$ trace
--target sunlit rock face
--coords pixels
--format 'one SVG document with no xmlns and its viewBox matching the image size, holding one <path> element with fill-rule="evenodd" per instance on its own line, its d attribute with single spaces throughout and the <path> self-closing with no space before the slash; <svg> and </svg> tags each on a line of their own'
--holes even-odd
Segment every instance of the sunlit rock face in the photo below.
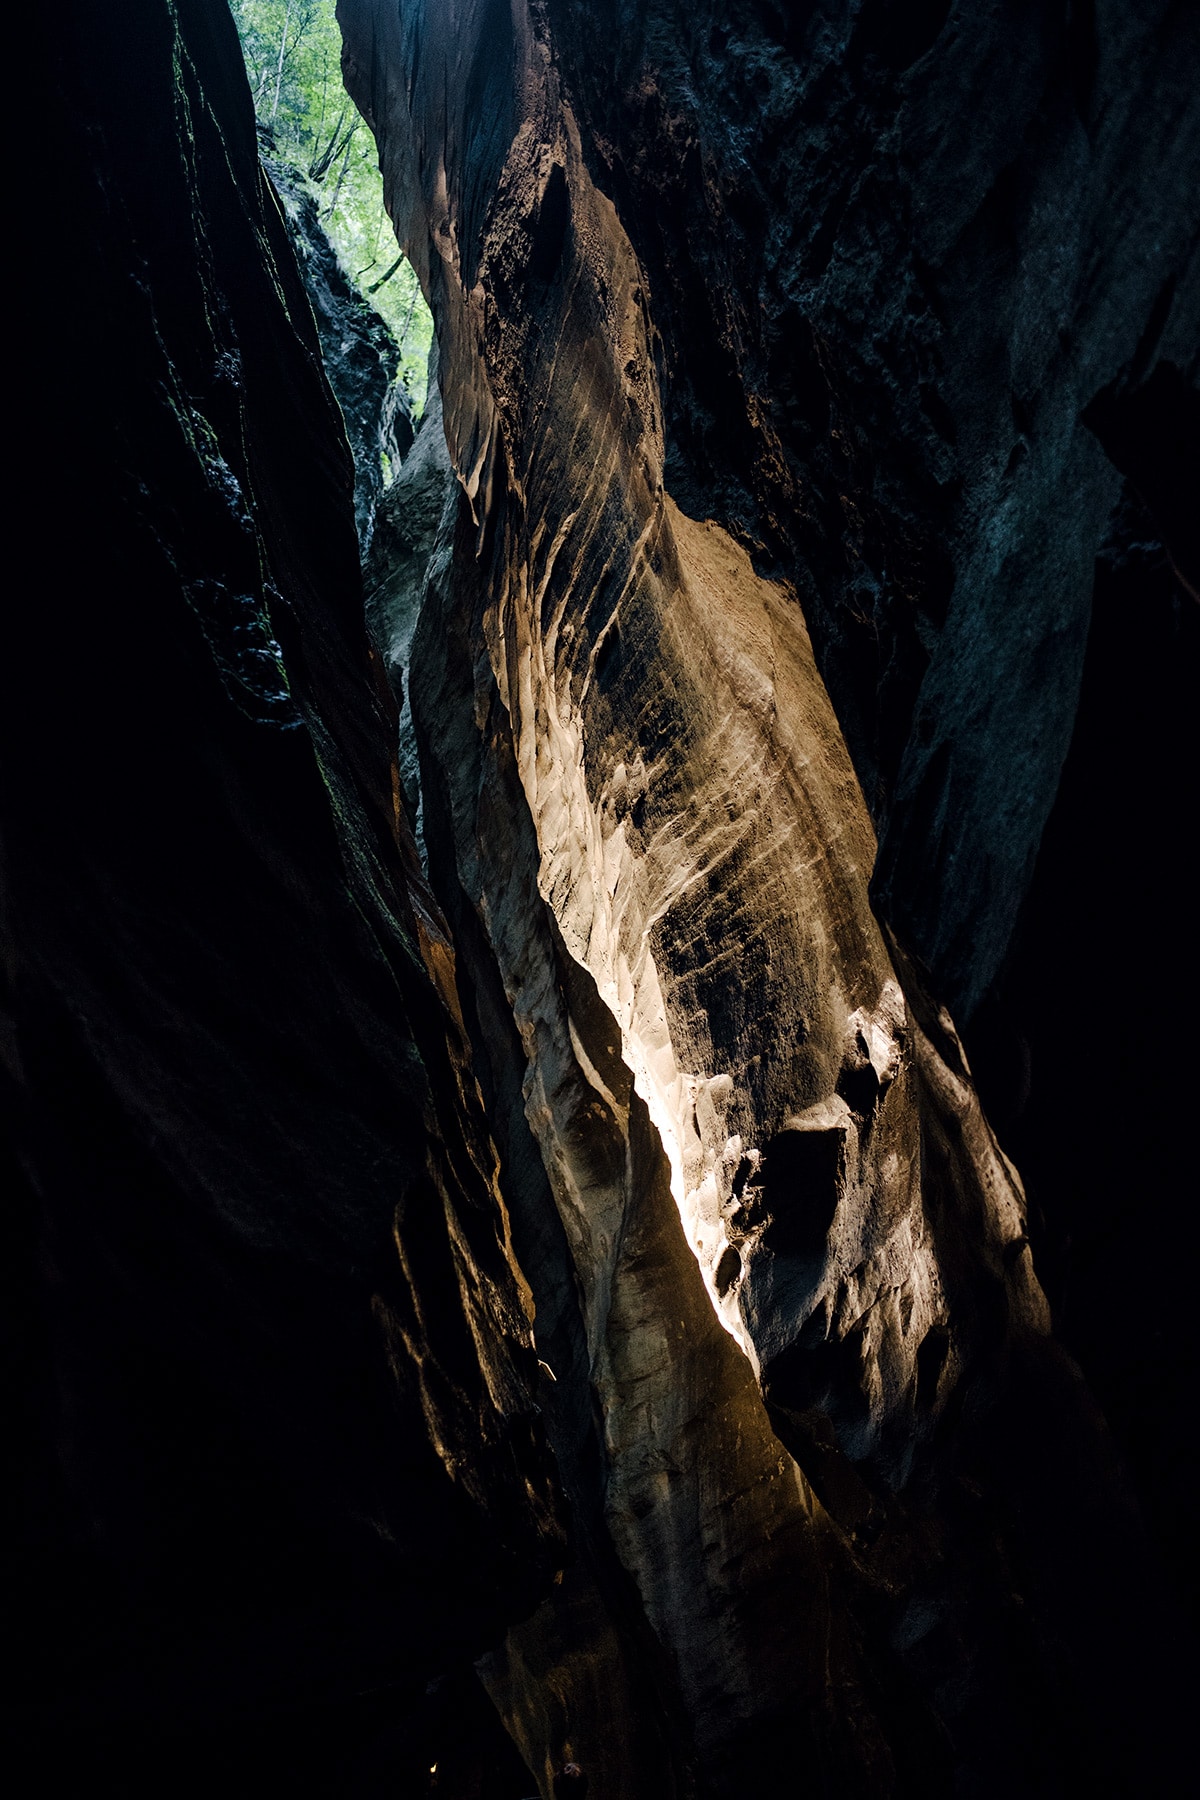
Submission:
<svg viewBox="0 0 1200 1800">
<path fill-rule="evenodd" d="M 447 314 L 440 336 L 448 443 L 478 526 L 471 567 L 479 638 L 511 727 L 516 770 L 539 845 L 538 885 L 571 956 L 586 968 L 621 1031 L 624 1054 L 663 1141 L 685 1227 L 721 1319 L 757 1368 L 771 1364 L 816 1317 L 871 1321 L 888 1350 L 863 1358 L 856 1456 L 896 1469 L 911 1442 L 915 1350 L 946 1307 L 920 1194 L 914 1029 L 866 894 L 875 850 L 871 826 L 792 591 L 757 578 L 746 554 L 716 524 L 687 520 L 663 489 L 661 427 L 644 286 L 615 210 L 586 175 L 570 110 L 534 36 L 515 46 L 525 116 L 514 112 L 510 154 L 491 174 L 505 206 L 474 251 L 469 285 L 462 269 L 464 235 L 439 168 L 476 147 L 474 110 L 436 146 L 424 140 L 423 87 L 473 103 L 461 32 L 440 53 L 435 10 L 416 67 L 415 115 L 396 142 L 380 127 L 392 205 L 409 242 L 438 207 L 429 285 Z M 1019 1188 L 981 1136 L 975 1154 L 996 1163 L 989 1177 L 996 1252 L 1021 1239 Z M 356 96 L 379 125 L 378 97 L 358 67 L 351 14 L 348 69 Z M 1017 1256 L 1014 1296 L 1020 1314 L 1039 1324 L 1040 1304 Z M 494 83 L 509 53 L 480 48 Z M 890 1370 L 884 1389 L 868 1394 L 880 1361 Z M 406 83 L 397 41 L 394 83 Z M 424 168 L 431 192 L 412 188 Z"/>
<path fill-rule="evenodd" d="M 397 807 L 393 709 L 364 628 L 350 455 L 283 217 L 258 162 L 252 109 L 232 21 L 222 7 L 146 1 L 119 9 L 70 3 L 56 15 L 54 49 L 29 65 L 53 158 L 45 203 L 72 226 L 73 283 L 42 294 L 21 339 L 39 379 L 24 441 L 33 480 L 23 525 L 45 551 L 44 588 L 14 620 L 4 664 L 6 1025 L 6 1324 L 22 1401 L 5 1415 L 22 1605 L 8 1616 L 18 1675 L 5 1686 L 5 1732 L 49 1788 L 122 1792 L 412 1792 L 426 1777 L 422 1715 L 428 1683 L 479 1652 L 546 1590 L 560 1556 L 557 1485 L 539 1418 L 527 1287 L 515 1265 L 488 1132 L 458 1015 L 451 951 Z M 78 416 L 80 370 L 87 371 L 89 465 L 68 503 L 55 482 L 63 420 Z M 448 1728 L 459 1751 L 474 1730 L 469 1687 Z"/>
<path fill-rule="evenodd" d="M 555 52 L 594 178 L 614 197 L 646 278 L 662 343 L 669 490 L 686 512 L 719 518 L 795 585 L 882 844 L 876 879 L 884 911 L 926 962 L 958 1016 L 971 1012 L 997 971 L 1024 891 L 1074 720 L 1097 554 L 1123 473 L 1132 474 L 1184 565 L 1181 479 L 1194 429 L 1200 289 L 1196 249 L 1200 122 L 1193 104 L 1200 32 L 1194 9 L 1165 1 L 1052 7 L 830 0 L 800 5 L 615 1 L 595 6 L 551 4 Z"/>
<path fill-rule="evenodd" d="M 828 1698 L 828 1672 L 852 1694 L 870 1684 L 873 1673 L 829 1587 L 858 1588 L 840 1541 L 793 1460 L 770 1430 L 750 1363 L 718 1320 L 681 1224 L 663 1144 L 622 1054 L 622 1034 L 590 974 L 571 954 L 538 885 L 539 847 L 514 760 L 510 722 L 487 661 L 469 635 L 476 588 L 470 511 L 452 504 L 435 549 L 410 672 L 411 698 L 424 753 L 423 821 L 433 874 L 448 899 L 477 1065 L 500 1150 L 516 1250 L 535 1293 L 543 1404 L 572 1508 L 572 1558 L 550 1601 L 482 1666 L 488 1687 L 545 1794 L 567 1748 L 604 1793 L 635 1796 L 687 1790 L 702 1765 L 706 1791 L 729 1792 L 774 1778 L 798 1751 L 890 1781 L 893 1753 L 874 1719 L 854 1721 Z"/>
<path fill-rule="evenodd" d="M 485 1667 L 491 1693 L 548 1794 L 554 1758 L 577 1752 L 601 1793 L 740 1792 L 816 1765 L 830 1792 L 1071 1791 L 1060 1769 L 1105 1771 L 1137 1684 L 1106 1611 L 1126 1617 L 1137 1561 L 1098 1420 L 1052 1340 L 1028 1245 L 1021 1184 L 986 1124 L 941 989 L 968 998 L 994 969 L 1058 775 L 1084 634 L 1082 588 L 1117 480 L 1059 388 L 1042 438 L 989 389 L 954 422 L 954 386 L 1002 340 L 1049 235 L 1008 260 L 1001 299 L 981 304 L 992 211 L 977 243 L 967 230 L 1005 140 L 1074 88 L 1037 26 L 1006 76 L 1022 99 L 980 137 L 922 149 L 999 54 L 992 23 L 966 19 L 927 66 L 908 161 L 896 143 L 906 72 L 939 37 L 942 12 L 904 29 L 886 11 L 786 28 L 770 8 L 742 37 L 705 8 L 341 3 L 346 80 L 380 142 L 388 206 L 434 307 L 453 490 L 440 518 L 414 635 L 412 565 L 392 628 L 384 567 L 374 582 L 378 640 L 400 660 L 417 739 L 429 865 L 471 980 L 468 1024 L 494 1115 L 517 1249 L 535 1292 L 551 1432 L 572 1500 L 579 1557 L 561 1588 Z M 1074 394 L 1116 374 L 1138 341 L 1129 300 L 1104 288 Z M 1042 520 L 1053 603 L 992 654 L 1037 555 L 1029 524 L 1001 543 L 996 483 L 1013 515 Z M 1022 148 L 1071 211 L 1077 184 L 1098 218 L 1106 164 L 1083 175 L 1076 113 L 1064 151 Z M 863 784 L 889 833 L 888 909 L 933 976 L 887 938 L 868 899 L 877 846 Z M 913 170 L 946 201 L 923 254 L 910 248 Z M 958 332 L 941 326 L 931 258 L 946 254 Z M 1044 483 L 1028 487 L 1011 452 L 1014 416 Z M 1069 532 L 1042 519 L 1049 490 L 1072 497 Z M 1175 225 L 1150 257 L 1157 271 L 1182 261 Z M 1147 80 L 1174 80 L 1155 39 Z M 1168 305 L 1160 350 L 1183 336 Z M 837 260 L 842 225 L 863 253 Z"/>
</svg>

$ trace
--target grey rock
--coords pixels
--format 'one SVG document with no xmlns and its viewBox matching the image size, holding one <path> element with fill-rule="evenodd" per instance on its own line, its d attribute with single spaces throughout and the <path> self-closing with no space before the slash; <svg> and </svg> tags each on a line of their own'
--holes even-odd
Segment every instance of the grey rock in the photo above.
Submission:
<svg viewBox="0 0 1200 1800">
<path fill-rule="evenodd" d="M 263 161 L 281 204 L 315 318 L 326 373 L 340 406 L 355 465 L 355 520 L 363 556 L 369 550 L 377 507 L 385 488 L 383 458 L 398 469 L 414 438 L 413 408 L 404 387 L 396 379 L 401 351 L 386 323 L 352 283 L 321 221 L 317 199 L 299 170 L 275 156 L 267 155 Z"/>
</svg>

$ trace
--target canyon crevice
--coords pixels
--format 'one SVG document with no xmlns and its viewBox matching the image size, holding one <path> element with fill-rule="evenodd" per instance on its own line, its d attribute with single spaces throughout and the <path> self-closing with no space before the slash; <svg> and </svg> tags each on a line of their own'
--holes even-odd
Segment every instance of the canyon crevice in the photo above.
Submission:
<svg viewBox="0 0 1200 1800">
<path fill-rule="evenodd" d="M 1102 1074 L 1064 1077 L 1074 1118 L 1056 1120 L 1055 1054 L 1089 1065 L 1070 1028 L 1106 1029 L 1105 991 L 1060 992 L 1053 965 L 1087 901 L 1106 705 L 1120 703 L 1121 634 L 1141 632 L 1147 691 L 1195 669 L 1194 424 L 1200 319 L 1200 42 L 1187 6 L 575 4 L 569 0 L 338 0 L 346 87 L 376 136 L 389 214 L 434 313 L 436 381 L 416 432 L 381 375 L 386 351 L 280 170 L 262 166 L 232 21 L 202 0 L 134 0 L 124 27 L 76 0 L 39 82 L 88 300 L 38 307 L 51 395 L 29 409 L 42 464 L 85 365 L 93 443 L 54 557 L 53 604 L 23 616 L 4 835 L 13 1020 L 6 1053 L 19 1243 L 12 1311 L 21 1418 L 23 1729 L 44 1759 L 143 1791 L 203 1780 L 497 1800 L 558 1797 L 575 1761 L 593 1798 L 1138 1793 L 1163 1778 L 1179 1716 L 1182 1480 L 1165 1447 L 1190 1391 L 1182 1323 L 1162 1356 L 1163 1422 L 1143 1460 L 1101 1338 L 1125 1276 L 1106 1261 L 1064 1344 L 1056 1280 L 1069 1222 L 1129 1215 L 1093 1147 L 1089 1194 L 1054 1211 L 1076 1132 L 1132 1180 L 1143 1126 L 1109 1111 Z M 1170 843 L 1194 793 L 1194 751 L 1178 734 L 1143 758 Z M 1169 1010 L 1186 1005 L 1187 913 L 1129 884 L 1128 930 L 1165 918 Z M 1154 972 L 1131 972 L 1122 1029 L 1153 1084 Z M 1194 1243 L 1165 1150 L 1146 1198 L 1181 1258 Z M 1007 1007 L 1047 1056 L 1014 1101 Z M 404 463 L 384 489 L 379 434 Z"/>
</svg>

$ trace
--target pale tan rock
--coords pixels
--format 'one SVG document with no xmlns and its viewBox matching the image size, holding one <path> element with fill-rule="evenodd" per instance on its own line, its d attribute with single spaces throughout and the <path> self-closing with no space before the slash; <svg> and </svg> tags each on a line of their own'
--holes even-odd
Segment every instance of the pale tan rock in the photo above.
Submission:
<svg viewBox="0 0 1200 1800">
<path fill-rule="evenodd" d="M 559 1225 L 551 1229 L 524 1175 L 508 1174 L 515 1240 L 547 1332 L 578 1313 L 575 1347 L 546 1392 L 551 1430 L 578 1517 L 580 1563 L 486 1667 L 491 1693 L 548 1795 L 556 1757 L 578 1755 L 603 1795 L 650 1794 L 698 1754 L 713 1793 L 747 1794 L 783 1764 L 788 1733 L 825 1746 L 848 1791 L 894 1791 L 900 1749 L 871 1695 L 897 1679 L 886 1631 L 863 1650 L 854 1619 L 867 1584 L 884 1614 L 937 1591 L 905 1645 L 952 1616 L 944 1647 L 920 1666 L 927 1697 L 953 1676 L 972 1692 L 974 1660 L 1008 1594 L 983 1517 L 939 1513 L 940 1484 L 959 1478 L 937 1435 L 971 1391 L 994 1403 L 1010 1347 L 1042 1344 L 1049 1321 L 1028 1252 L 1021 1184 L 981 1113 L 953 1025 L 885 941 L 867 896 L 876 843 L 794 591 L 757 575 L 745 551 L 715 522 L 687 518 L 666 491 L 652 298 L 612 201 L 594 185 L 539 16 L 515 6 L 511 42 L 488 52 L 493 109 L 486 144 L 460 89 L 480 10 L 429 6 L 424 30 L 362 0 L 343 6 L 349 84 L 378 133 L 389 205 L 436 312 L 449 453 L 466 502 L 433 556 L 410 674 L 429 818 L 442 820 L 430 862 L 444 897 L 457 898 L 479 989 L 498 983 L 515 1041 L 478 1026 L 477 1053 L 524 1062 L 508 1135 L 510 1172 L 531 1133 Z M 636 1694 L 656 1668 L 652 1713 L 668 1722 L 648 1748 Z M 595 1440 L 569 1411 L 596 1405 Z"/>
</svg>

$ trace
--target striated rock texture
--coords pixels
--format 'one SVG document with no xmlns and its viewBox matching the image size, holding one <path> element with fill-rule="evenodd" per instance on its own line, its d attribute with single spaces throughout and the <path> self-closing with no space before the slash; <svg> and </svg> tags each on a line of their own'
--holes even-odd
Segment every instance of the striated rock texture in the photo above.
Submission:
<svg viewBox="0 0 1200 1800">
<path fill-rule="evenodd" d="M 1185 1339 L 1145 1269 L 1192 1254 L 1168 1201 L 1190 1147 L 1172 1112 L 1186 921 L 1125 858 L 1094 911 L 1087 879 L 1113 860 L 1101 776 L 1132 839 L 1147 820 L 1177 855 L 1188 738 L 1196 319 L 1195 12 L 1184 5 L 576 4 L 571 0 L 341 0 L 348 83 L 378 136 L 390 209 L 436 312 L 440 389 L 380 515 L 362 586 L 351 450 L 321 356 L 341 381 L 337 286 L 313 252 L 309 303 L 286 218 L 261 167 L 235 30 L 210 0 L 70 0 L 20 59 L 53 161 L 48 215 L 73 221 L 72 273 L 21 320 L 21 544 L 39 559 L 13 610 L 4 685 L 6 1307 L 17 1662 L 4 1714 L 52 1790 L 559 1798 L 573 1759 L 592 1798 L 1134 1794 L 1165 1787 L 1185 1657 L 1100 1414 L 1052 1332 L 1031 1238 L 1061 1295 L 1072 1232 L 1099 1234 L 1109 1276 L 1066 1315 L 1084 1349 L 1112 1340 L 1101 1391 L 1159 1434 L 1160 1536 L 1186 1535 L 1173 1442 L 1188 1382 L 1142 1396 Z M 1010 1003 L 1052 1076 L 1004 1126 L 1038 1169 L 1040 1224 L 982 1108 L 952 1014 L 993 1061 Z M 88 463 L 63 469 L 63 420 L 76 421 L 86 372 Z M 1053 799 L 1084 661 L 1084 698 L 1058 802 Z M 1017 949 L 1003 959 L 1048 814 Z M 1138 718 L 1138 751 L 1120 756 L 1112 719 Z"/>
<path fill-rule="evenodd" d="M 281 203 L 315 320 L 324 369 L 342 412 L 355 469 L 355 518 L 362 554 L 369 549 L 378 504 L 384 489 L 383 456 L 398 467 L 413 441 L 413 419 L 406 392 L 395 380 L 400 350 L 387 324 L 352 285 L 322 224 L 316 201 L 297 171 L 287 163 L 268 155 L 263 162 Z"/>
<path fill-rule="evenodd" d="M 41 1779 L 68 1792 L 413 1791 L 444 1743 L 460 1758 L 499 1732 L 469 1662 L 544 1591 L 560 1555 L 557 1487 L 537 1409 L 527 1289 L 512 1254 L 493 1150 L 459 1021 L 452 954 L 396 804 L 393 709 L 364 630 L 349 451 L 283 217 L 257 159 L 253 113 L 229 13 L 197 0 L 138 0 L 120 12 L 81 0 L 58 9 L 53 46 L 33 59 L 42 127 L 57 150 L 45 203 L 74 229 L 71 289 L 40 294 L 22 337 L 39 382 L 24 422 L 34 487 L 21 516 L 43 564 L 17 609 L 5 663 L 5 948 L 12 1003 L 4 1034 L 8 1224 L 6 1343 L 22 1397 L 5 1412 L 20 1607 L 6 1609 L 20 1678 L 5 1685 L 6 1726 Z M 49 486 L 62 419 L 77 414 L 79 369 L 88 375 L 89 469 L 69 490 Z"/>
<path fill-rule="evenodd" d="M 686 511 L 718 517 L 747 542 L 761 566 L 794 582 L 882 843 L 876 885 L 883 910 L 927 963 L 956 1014 L 972 1011 L 1001 963 L 1068 744 L 1083 659 L 1095 558 L 1124 473 L 1133 476 L 1185 558 L 1200 324 L 1200 120 L 1193 102 L 1200 33 L 1195 8 L 1175 0 L 1027 6 L 840 0 L 804 5 L 564 4 L 550 6 L 555 47 L 592 175 L 615 200 L 652 293 L 661 349 L 669 488 Z"/>
<path fill-rule="evenodd" d="M 434 308 L 449 459 L 462 492 L 445 505 L 421 590 L 413 549 L 371 578 L 379 643 L 406 667 L 430 866 L 473 988 L 465 1010 L 497 1131 L 517 1250 L 535 1293 L 550 1429 L 572 1503 L 577 1561 L 549 1601 L 483 1668 L 489 1690 L 548 1796 L 556 1759 L 576 1755 L 600 1794 L 743 1794 L 805 1773 L 826 1792 L 1136 1792 L 1153 1764 L 1164 1714 L 1138 1529 L 1096 1410 L 1049 1331 L 1020 1181 L 984 1119 L 944 997 L 969 1010 L 997 975 L 1070 736 L 1096 554 L 1121 478 L 1102 450 L 1095 396 L 1183 395 L 1198 333 L 1189 177 L 1196 158 L 1191 17 L 976 8 L 574 7 L 341 0 L 346 81 L 379 140 L 389 209 Z"/>
</svg>

